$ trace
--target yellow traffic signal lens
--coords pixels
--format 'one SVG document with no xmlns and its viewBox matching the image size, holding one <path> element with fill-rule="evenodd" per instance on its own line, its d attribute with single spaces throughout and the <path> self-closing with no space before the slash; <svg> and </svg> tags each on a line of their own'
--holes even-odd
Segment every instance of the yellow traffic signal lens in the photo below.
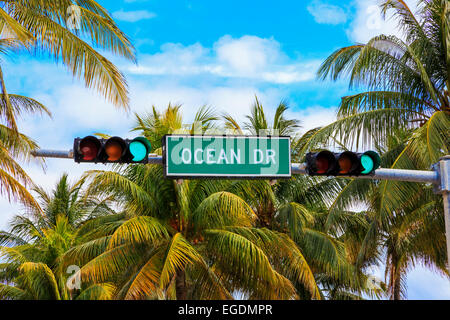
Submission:
<svg viewBox="0 0 450 320">
<path fill-rule="evenodd" d="M 347 151 L 339 155 L 338 161 L 339 169 L 339 174 L 345 175 L 354 174 L 359 174 L 358 169 L 359 171 L 360 165 L 359 159 L 357 154 L 352 152 Z"/>
<path fill-rule="evenodd" d="M 342 174 L 346 174 L 350 173 L 353 164 L 352 161 L 349 156 L 348 156 L 344 154 L 344 155 L 341 156 L 338 161 L 340 169 L 339 173 Z"/>
<path fill-rule="evenodd" d="M 108 143 L 105 148 L 105 151 L 108 157 L 107 160 L 110 161 L 119 161 L 121 158 L 124 151 L 124 150 L 120 143 L 119 143 L 115 141 L 112 141 Z"/>
</svg>

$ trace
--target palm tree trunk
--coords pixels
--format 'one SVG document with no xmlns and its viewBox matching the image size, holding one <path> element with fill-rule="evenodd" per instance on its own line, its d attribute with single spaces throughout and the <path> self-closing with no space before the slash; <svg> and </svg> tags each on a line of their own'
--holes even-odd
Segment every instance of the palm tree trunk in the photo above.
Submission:
<svg viewBox="0 0 450 320">
<path fill-rule="evenodd" d="M 389 283 L 390 299 L 393 300 L 401 300 L 401 276 L 400 272 L 399 260 L 397 255 L 394 251 L 391 256 L 391 259 L 390 264 L 391 262 L 390 271 L 390 279 Z"/>
<path fill-rule="evenodd" d="M 176 274 L 175 284 L 176 288 L 176 296 L 177 300 L 186 300 L 187 298 L 187 292 L 186 279 L 185 270 L 178 270 Z"/>
<path fill-rule="evenodd" d="M 393 292 L 393 300 L 401 300 L 401 294 L 400 277 L 398 270 L 396 273 L 394 285 Z"/>
</svg>

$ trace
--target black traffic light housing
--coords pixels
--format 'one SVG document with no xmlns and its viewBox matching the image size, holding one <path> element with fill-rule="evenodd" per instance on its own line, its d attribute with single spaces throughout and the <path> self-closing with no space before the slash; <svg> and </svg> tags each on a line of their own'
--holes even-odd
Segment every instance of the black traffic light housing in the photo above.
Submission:
<svg viewBox="0 0 450 320">
<path fill-rule="evenodd" d="M 78 163 L 113 163 L 130 164 L 137 163 L 148 164 L 148 156 L 151 151 L 151 144 L 145 137 L 139 137 L 133 140 L 127 139 L 123 139 L 119 137 L 114 137 L 107 139 L 100 139 L 93 136 L 89 136 L 82 138 L 76 138 L 74 141 L 74 160 Z"/>
<path fill-rule="evenodd" d="M 320 152 L 306 154 L 306 171 L 311 176 L 354 176 L 371 175 L 379 168 L 381 161 L 380 156 L 375 151 L 369 151 L 362 153 L 358 153 L 347 151 L 340 153 L 334 153 L 326 150 Z"/>
</svg>

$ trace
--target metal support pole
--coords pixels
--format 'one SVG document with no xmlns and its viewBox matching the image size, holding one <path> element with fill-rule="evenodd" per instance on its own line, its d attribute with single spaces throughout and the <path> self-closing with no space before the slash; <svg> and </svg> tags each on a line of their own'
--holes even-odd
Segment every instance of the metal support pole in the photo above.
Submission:
<svg viewBox="0 0 450 320">
<path fill-rule="evenodd" d="M 69 159 L 73 159 L 73 150 L 67 151 L 44 150 L 43 150 L 37 150 L 30 153 L 35 157 L 50 158 Z"/>
<path fill-rule="evenodd" d="M 409 170 L 399 169 L 377 169 L 373 175 L 363 176 L 357 176 L 358 179 L 384 180 L 409 182 L 428 183 L 435 184 L 439 183 L 439 173 L 435 171 Z"/>
<path fill-rule="evenodd" d="M 34 157 L 62 159 L 73 159 L 74 155 L 73 154 L 73 150 L 67 151 L 45 150 L 38 150 L 31 152 Z M 150 154 L 149 157 L 149 163 L 152 164 L 161 164 L 163 163 L 163 159 L 161 156 L 154 154 Z"/>
<path fill-rule="evenodd" d="M 439 183 L 439 173 L 435 171 L 408 170 L 399 169 L 377 169 L 373 175 L 354 177 L 360 179 L 383 180 L 390 180 L 403 181 L 435 184 Z M 295 175 L 306 175 L 306 164 L 295 164 L 295 162 L 292 166 L 292 173 Z"/>
<path fill-rule="evenodd" d="M 447 157 L 442 158 L 439 164 L 438 169 L 440 173 L 440 184 L 438 187 L 438 192 L 442 193 L 443 197 L 444 215 L 446 232 L 447 250 L 448 259 L 447 262 L 447 266 L 450 273 L 450 156 L 445 156 Z"/>
<path fill-rule="evenodd" d="M 162 165 L 163 163 L 163 158 L 162 156 L 154 155 L 150 154 L 152 155 L 149 155 L 149 162 L 147 163 L 152 164 Z"/>
<path fill-rule="evenodd" d="M 446 231 L 447 251 L 447 255 L 448 259 L 447 262 L 448 266 L 447 266 L 450 273 L 450 192 L 446 191 L 443 195 L 444 212 L 445 224 Z"/>
</svg>

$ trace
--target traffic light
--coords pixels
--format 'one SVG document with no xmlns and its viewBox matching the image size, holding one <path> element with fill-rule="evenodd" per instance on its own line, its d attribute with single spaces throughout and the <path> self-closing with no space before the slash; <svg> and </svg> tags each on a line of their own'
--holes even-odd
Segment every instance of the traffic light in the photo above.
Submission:
<svg viewBox="0 0 450 320">
<path fill-rule="evenodd" d="M 360 153 L 356 153 L 348 151 L 341 153 L 333 153 L 329 151 L 323 151 L 315 153 L 308 153 L 306 157 L 306 164 L 307 162 L 306 170 L 309 175 L 314 176 L 356 176 L 373 174 L 375 170 L 379 168 L 381 161 L 381 159 L 377 152 L 371 151 Z"/>
<path fill-rule="evenodd" d="M 86 136 L 88 137 L 75 139 L 74 144 L 74 160 L 78 163 L 122 163 L 126 164 L 141 163 L 148 164 L 148 156 L 151 151 L 151 144 L 145 137 L 139 137 L 133 140 L 127 139 L 123 139 L 119 137 L 114 137 L 107 139 L 100 139 L 93 136 Z"/>
</svg>

